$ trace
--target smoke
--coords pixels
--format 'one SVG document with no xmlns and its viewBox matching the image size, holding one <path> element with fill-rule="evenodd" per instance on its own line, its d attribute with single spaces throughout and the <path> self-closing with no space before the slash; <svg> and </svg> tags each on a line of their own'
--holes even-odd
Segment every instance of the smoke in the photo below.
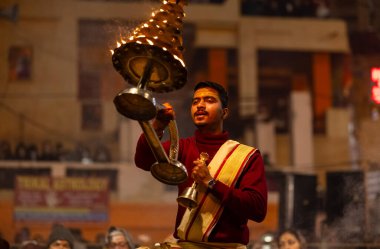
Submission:
<svg viewBox="0 0 380 249">
<path fill-rule="evenodd" d="M 346 243 L 351 242 L 362 242 L 365 237 L 365 194 L 362 175 L 349 174 L 343 177 L 343 181 L 338 184 L 338 196 L 334 199 L 327 200 L 333 202 L 331 206 L 335 207 L 334 214 L 328 217 L 328 221 L 323 228 L 321 240 L 331 242 L 342 242 Z"/>
</svg>

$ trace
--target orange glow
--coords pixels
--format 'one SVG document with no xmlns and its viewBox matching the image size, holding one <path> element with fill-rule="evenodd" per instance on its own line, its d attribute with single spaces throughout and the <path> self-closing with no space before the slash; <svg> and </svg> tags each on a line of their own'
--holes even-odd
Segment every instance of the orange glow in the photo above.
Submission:
<svg viewBox="0 0 380 249">
<path fill-rule="evenodd" d="M 380 104 L 380 87 L 378 86 L 373 86 L 372 89 L 372 96 L 371 96 L 373 101 L 377 104 Z"/>
<path fill-rule="evenodd" d="M 151 40 L 147 39 L 146 40 L 150 45 L 154 45 L 154 44 Z"/>
<path fill-rule="evenodd" d="M 371 67 L 371 78 L 372 82 L 376 83 L 379 88 L 380 86 L 380 67 L 378 68 L 373 67 L 372 69 Z"/>
</svg>

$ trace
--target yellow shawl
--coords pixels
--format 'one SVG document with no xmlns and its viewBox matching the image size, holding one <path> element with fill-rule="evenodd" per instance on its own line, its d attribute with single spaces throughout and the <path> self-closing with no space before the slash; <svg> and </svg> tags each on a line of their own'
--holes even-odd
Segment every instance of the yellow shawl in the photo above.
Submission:
<svg viewBox="0 0 380 249">
<path fill-rule="evenodd" d="M 177 230 L 179 238 L 186 241 L 192 241 L 207 242 L 210 234 L 222 213 L 224 207 L 221 204 L 208 190 L 197 185 L 198 197 L 198 207 L 191 210 L 187 209 Z M 230 187 L 235 185 L 248 160 L 256 150 L 255 148 L 244 145 L 232 140 L 228 140 L 223 144 L 209 164 L 210 174 L 217 180 Z"/>
</svg>

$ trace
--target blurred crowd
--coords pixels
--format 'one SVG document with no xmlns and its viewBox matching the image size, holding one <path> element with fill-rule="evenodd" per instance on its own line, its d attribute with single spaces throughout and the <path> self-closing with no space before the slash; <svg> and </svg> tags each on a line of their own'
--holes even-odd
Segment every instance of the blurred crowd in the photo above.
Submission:
<svg viewBox="0 0 380 249">
<path fill-rule="evenodd" d="M 91 243 L 87 241 L 82 237 L 82 233 L 80 229 L 70 228 L 58 223 L 54 223 L 51 228 L 50 234 L 46 240 L 40 235 L 37 234 L 32 237 L 28 227 L 21 228 L 14 238 L 14 243 L 10 243 L 0 236 L 0 249 L 77 249 L 86 249 L 90 248 L 107 249 L 135 249 L 137 246 L 128 232 L 122 228 L 111 226 L 106 232 L 97 235 L 96 241 Z"/>
<path fill-rule="evenodd" d="M 104 145 L 100 144 L 96 145 L 91 149 L 87 146 L 81 143 L 77 143 L 74 149 L 71 150 L 64 147 L 61 142 L 54 143 L 49 140 L 44 141 L 40 146 L 33 143 L 27 143 L 20 141 L 13 148 L 8 141 L 4 140 L 0 140 L 0 160 L 21 160 L 44 161 L 68 161 L 91 162 L 108 162 L 112 161 L 111 154 L 108 148 Z"/>
<path fill-rule="evenodd" d="M 141 246 L 137 243 L 127 230 L 120 227 L 111 226 L 104 233 L 98 234 L 95 242 L 90 243 L 83 238 L 82 235 L 81 230 L 66 227 L 61 224 L 57 223 L 53 224 L 48 238 L 44 240 L 42 236 L 36 235 L 31 238 L 29 229 L 27 227 L 23 227 L 15 237 L 15 243 L 11 244 L 0 236 L 0 249 L 86 249 L 145 249 L 152 248 L 159 249 L 170 248 L 170 244 L 174 241 L 173 237 L 169 237 L 164 241 L 155 243 L 153 247 Z M 290 228 L 276 233 L 266 233 L 258 240 L 251 243 L 246 247 L 249 249 L 307 249 L 307 241 L 300 231 Z"/>
</svg>

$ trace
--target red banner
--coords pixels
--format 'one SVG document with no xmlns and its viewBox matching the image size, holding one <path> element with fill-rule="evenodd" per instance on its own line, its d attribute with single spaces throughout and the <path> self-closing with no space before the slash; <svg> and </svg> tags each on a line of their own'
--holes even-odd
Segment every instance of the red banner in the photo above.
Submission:
<svg viewBox="0 0 380 249">
<path fill-rule="evenodd" d="M 108 221 L 109 188 L 108 178 L 97 178 L 91 177 L 87 178 L 81 177 L 54 178 L 46 177 L 21 176 L 16 177 L 15 202 L 15 212 L 14 214 L 15 220 L 28 220 L 51 221 Z"/>
</svg>

